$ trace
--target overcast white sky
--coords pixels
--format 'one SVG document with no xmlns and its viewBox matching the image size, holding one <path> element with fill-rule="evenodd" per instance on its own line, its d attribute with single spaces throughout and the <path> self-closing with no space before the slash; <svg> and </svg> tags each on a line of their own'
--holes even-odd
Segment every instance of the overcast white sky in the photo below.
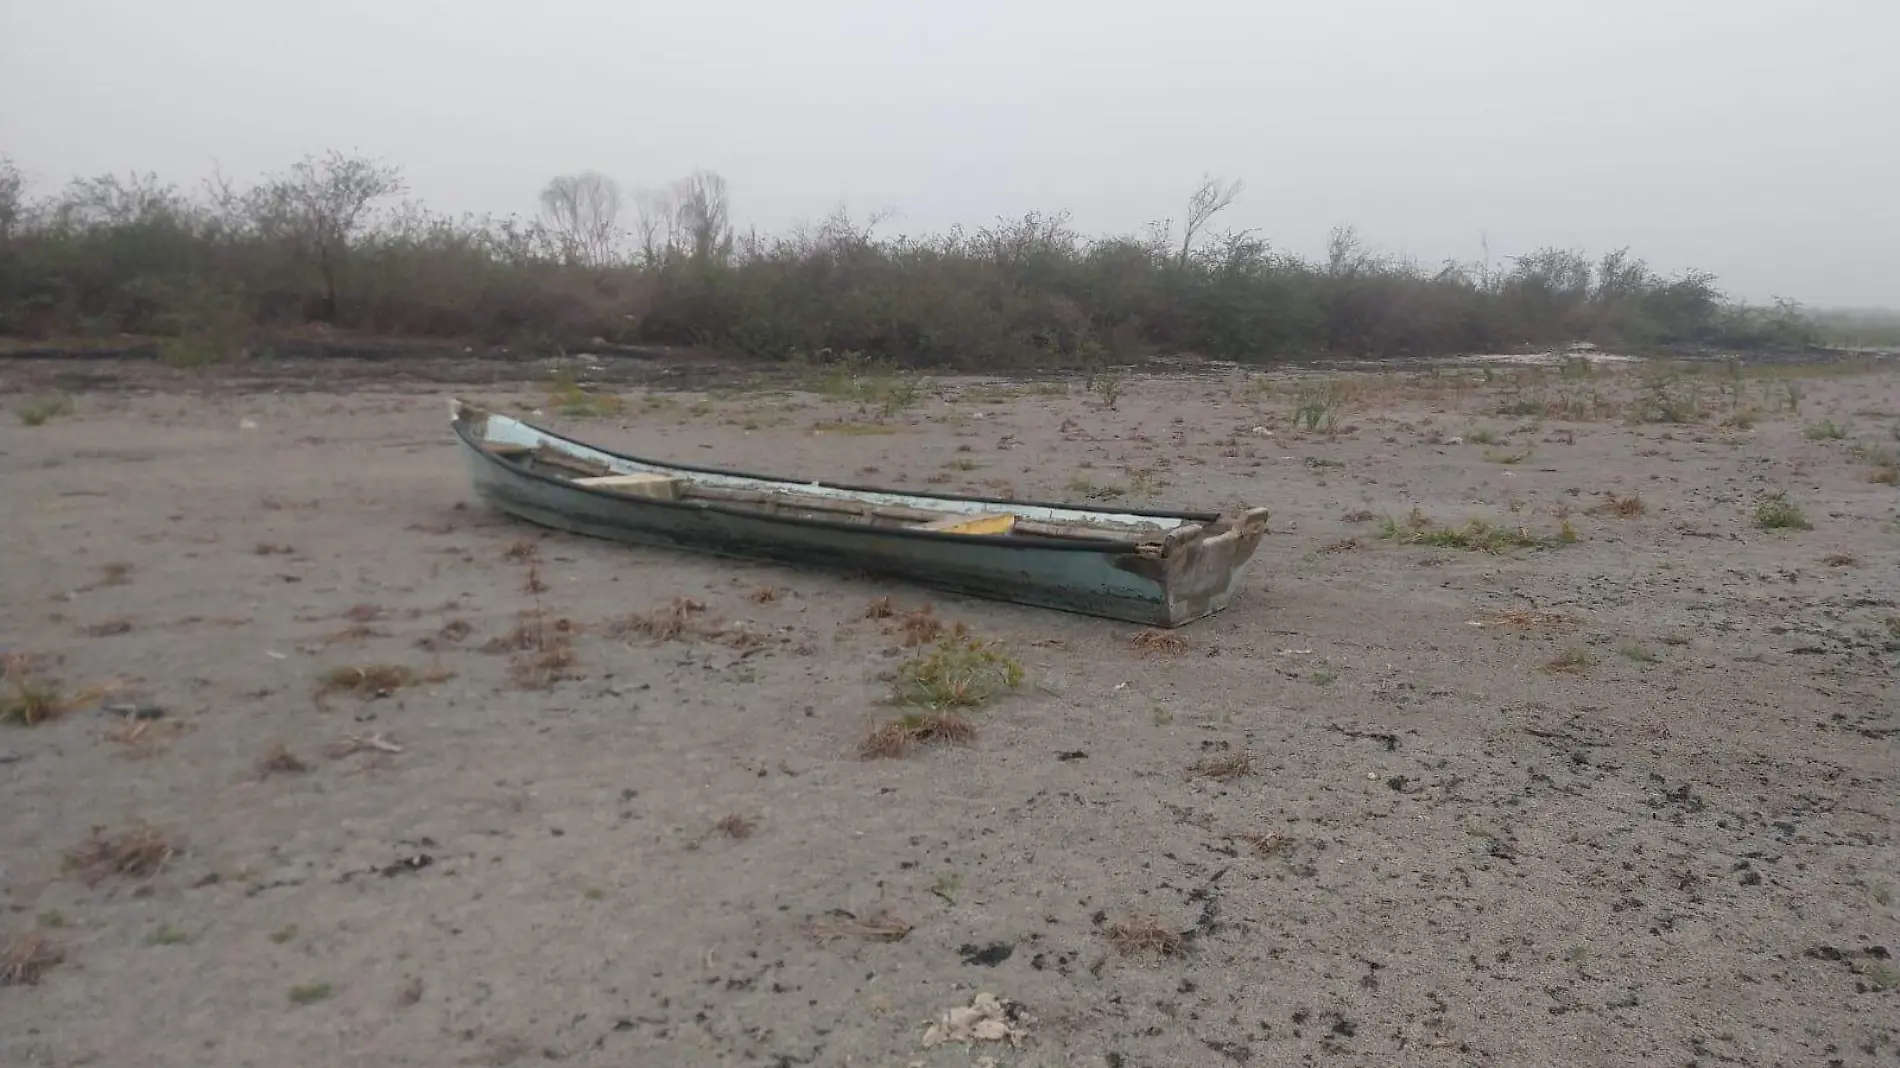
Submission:
<svg viewBox="0 0 1900 1068">
<path fill-rule="evenodd" d="M 776 231 L 845 203 L 855 212 L 896 208 L 887 230 L 919 231 L 1037 210 L 1070 209 L 1085 232 L 1128 232 L 1173 215 L 1205 171 L 1248 182 L 1226 225 L 1257 227 L 1279 246 L 1317 255 L 1334 223 L 1353 222 L 1373 245 L 1428 261 L 1477 258 L 1484 234 L 1497 258 L 1548 243 L 1604 251 L 1624 244 L 1662 269 L 1707 268 L 1737 297 L 1900 305 L 1900 0 L 1273 0 L 1163 3 L 1128 0 L 534 0 L 0 0 L 0 144 L 45 192 L 72 175 L 149 170 L 190 184 L 214 167 L 248 177 L 333 146 L 400 162 L 415 194 L 440 210 L 531 214 L 540 185 L 556 173 L 594 167 L 632 187 L 665 182 L 703 165 L 728 177 L 737 223 Z"/>
</svg>

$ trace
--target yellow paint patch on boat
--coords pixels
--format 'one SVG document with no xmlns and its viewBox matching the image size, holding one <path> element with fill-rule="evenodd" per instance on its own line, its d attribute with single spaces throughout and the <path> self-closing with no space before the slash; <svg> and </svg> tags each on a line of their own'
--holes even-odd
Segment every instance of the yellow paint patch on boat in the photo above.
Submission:
<svg viewBox="0 0 1900 1068">
<path fill-rule="evenodd" d="M 972 534 L 1007 534 L 1013 532 L 1017 516 L 1007 513 L 992 513 L 968 516 L 949 516 L 919 525 L 921 529 L 949 533 Z"/>
</svg>

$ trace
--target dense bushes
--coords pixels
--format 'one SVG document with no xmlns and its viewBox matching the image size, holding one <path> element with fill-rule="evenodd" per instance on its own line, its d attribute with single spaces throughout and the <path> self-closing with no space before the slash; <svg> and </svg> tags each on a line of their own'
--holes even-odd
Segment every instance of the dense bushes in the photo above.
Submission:
<svg viewBox="0 0 1900 1068">
<path fill-rule="evenodd" d="M 643 194 L 632 238 L 597 213 L 618 208 L 618 189 L 597 190 L 591 219 L 569 185 L 551 184 L 541 221 L 447 218 L 413 205 L 384 207 L 404 191 L 399 171 L 334 153 L 305 160 L 247 190 L 216 183 L 197 198 L 148 178 L 82 180 L 43 202 L 27 202 L 16 172 L 0 160 L 0 334 L 33 337 L 127 333 L 175 337 L 221 353 L 243 347 L 247 338 L 313 322 L 380 334 L 548 346 L 604 340 L 702 346 L 776 359 L 850 351 L 916 363 L 992 366 L 1101 360 L 1177 350 L 1250 361 L 1289 355 L 1396 356 L 1507 349 L 1580 340 L 1629 345 L 1719 344 L 1737 347 L 1801 342 L 1807 322 L 1794 308 L 1768 312 L 1727 306 L 1707 274 L 1662 277 L 1618 251 L 1593 262 L 1574 252 L 1544 249 L 1495 270 L 1458 263 L 1433 270 L 1365 252 L 1349 230 L 1337 234 L 1324 263 L 1285 254 L 1251 233 L 1205 234 L 1206 211 L 1187 240 L 1160 228 L 1145 237 L 1082 238 L 1059 216 L 1038 215 L 921 238 L 884 238 L 842 214 L 785 238 L 734 238 L 718 176 L 697 174 L 663 195 Z"/>
</svg>

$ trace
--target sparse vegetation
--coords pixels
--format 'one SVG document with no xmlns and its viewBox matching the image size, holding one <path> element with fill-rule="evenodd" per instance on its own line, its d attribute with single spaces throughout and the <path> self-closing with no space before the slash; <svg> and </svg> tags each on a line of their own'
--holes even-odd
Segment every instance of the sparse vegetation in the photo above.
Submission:
<svg viewBox="0 0 1900 1068">
<path fill-rule="evenodd" d="M 1622 497 L 1612 492 L 1605 492 L 1604 501 L 1588 510 L 1593 514 L 1627 518 L 1632 518 L 1646 512 L 1646 506 L 1640 495 L 1635 492 Z"/>
<path fill-rule="evenodd" d="M 1589 652 L 1581 648 L 1572 648 L 1560 654 L 1545 664 L 1545 671 L 1556 674 L 1580 674 L 1595 666 L 1596 660 Z"/>
<path fill-rule="evenodd" d="M 1507 526 L 1473 518 L 1462 527 L 1439 526 L 1415 508 L 1404 521 L 1383 517 L 1379 526 L 1379 538 L 1405 544 L 1496 553 L 1518 548 L 1548 548 L 1575 541 L 1577 536 L 1566 520 L 1556 536 L 1537 536 L 1524 526 Z"/>
<path fill-rule="evenodd" d="M 72 414 L 74 410 L 71 400 L 62 396 L 29 399 L 16 405 L 14 411 L 20 422 L 29 427 L 39 427 L 54 419 Z"/>
<path fill-rule="evenodd" d="M 939 639 L 929 652 L 907 659 L 896 671 L 893 696 L 898 703 L 933 710 L 979 707 L 998 695 L 1021 686 L 1024 668 L 1001 646 L 984 642 L 966 633 L 954 633 Z"/>
<path fill-rule="evenodd" d="M 1191 765 L 1189 770 L 1196 775 L 1218 781 L 1226 781 L 1253 775 L 1255 771 L 1253 753 L 1243 749 L 1203 758 Z"/>
<path fill-rule="evenodd" d="M 104 828 L 96 828 L 86 840 L 68 852 L 65 858 L 65 870 L 92 887 L 112 877 L 148 879 L 157 875 L 174 854 L 174 847 L 167 835 L 155 827 L 141 824 L 114 835 L 105 833 Z"/>
<path fill-rule="evenodd" d="M 294 1005 L 307 1005 L 326 1000 L 334 994 L 333 985 L 325 981 L 295 985 L 288 991 L 288 999 Z"/>
<path fill-rule="evenodd" d="M 1166 957 L 1178 957 L 1186 952 L 1187 940 L 1182 933 L 1167 928 L 1152 919 L 1141 918 L 1121 921 L 1107 927 L 1103 935 L 1120 954 L 1133 956 L 1145 954 Z"/>
<path fill-rule="evenodd" d="M 64 961 L 64 952 L 54 940 L 36 931 L 0 942 L 0 986 L 28 986 L 37 984 L 48 971 Z"/>
<path fill-rule="evenodd" d="M 954 711 L 943 710 L 908 714 L 876 726 L 859 745 L 859 756 L 864 759 L 901 758 L 909 755 L 916 747 L 937 744 L 965 745 L 974 740 L 977 733 L 974 725 Z"/>
<path fill-rule="evenodd" d="M 450 675 L 440 670 L 421 672 L 403 665 L 383 663 L 339 666 L 324 673 L 319 677 L 316 687 L 316 695 L 319 700 L 331 694 L 345 694 L 366 700 L 388 696 L 400 689 L 426 682 L 444 681 Z"/>
<path fill-rule="evenodd" d="M 63 693 L 57 682 L 41 674 L 30 658 L 20 654 L 0 655 L 0 723 L 31 727 L 36 726 L 60 715 L 70 707 L 70 700 Z"/>
<path fill-rule="evenodd" d="M 743 840 L 751 837 L 757 827 L 757 820 L 737 814 L 728 814 L 715 823 L 714 830 L 732 840 Z"/>
<path fill-rule="evenodd" d="M 1139 653 L 1146 655 L 1175 655 L 1186 651 L 1188 644 L 1184 638 L 1169 631 L 1151 629 L 1140 632 L 1131 639 L 1130 644 Z"/>
<path fill-rule="evenodd" d="M 1755 513 L 1755 523 L 1759 528 L 1771 530 L 1812 530 L 1812 525 L 1798 505 L 1786 499 L 1783 494 L 1777 493 L 1760 502 Z"/>
</svg>

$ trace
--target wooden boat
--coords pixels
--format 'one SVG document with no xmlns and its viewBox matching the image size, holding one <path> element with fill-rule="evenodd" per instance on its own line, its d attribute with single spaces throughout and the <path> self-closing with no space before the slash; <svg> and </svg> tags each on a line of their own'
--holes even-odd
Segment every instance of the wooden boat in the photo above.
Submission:
<svg viewBox="0 0 1900 1068">
<path fill-rule="evenodd" d="M 1237 515 L 1128 510 L 906 492 L 760 476 L 638 458 L 606 451 L 458 399 L 452 402 L 454 432 L 464 447 L 477 495 L 498 509 L 534 523 L 580 534 L 688 551 L 890 576 L 946 591 L 1170 628 L 1213 614 L 1228 606 L 1266 529 L 1267 509 L 1249 509 Z"/>
</svg>

